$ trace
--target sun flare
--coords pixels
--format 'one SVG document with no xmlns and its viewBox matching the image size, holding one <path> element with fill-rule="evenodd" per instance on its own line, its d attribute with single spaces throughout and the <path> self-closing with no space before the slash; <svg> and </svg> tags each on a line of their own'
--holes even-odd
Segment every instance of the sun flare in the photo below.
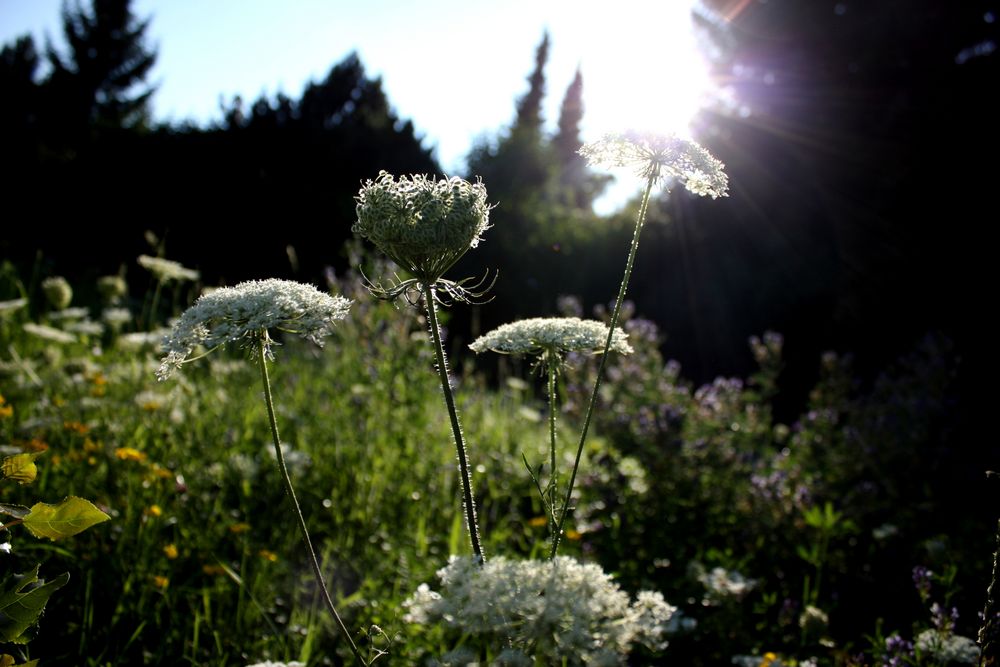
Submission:
<svg viewBox="0 0 1000 667">
<path fill-rule="evenodd" d="M 690 135 L 692 120 L 712 96 L 714 88 L 709 66 L 692 19 L 692 10 L 696 3 L 688 0 L 662 3 L 622 3 L 615 15 L 591 19 L 594 23 L 587 32 L 602 35 L 582 57 L 587 107 L 587 134 L 593 134 L 630 129 L 661 133 L 674 133 L 684 136 Z"/>
</svg>

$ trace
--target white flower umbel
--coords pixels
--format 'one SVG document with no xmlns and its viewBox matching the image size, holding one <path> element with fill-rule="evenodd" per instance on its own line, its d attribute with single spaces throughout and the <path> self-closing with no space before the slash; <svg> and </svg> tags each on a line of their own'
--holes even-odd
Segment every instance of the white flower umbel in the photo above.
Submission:
<svg viewBox="0 0 1000 667">
<path fill-rule="evenodd" d="M 655 182 L 665 178 L 680 182 L 691 192 L 697 195 L 715 198 L 728 195 L 728 178 L 724 171 L 724 165 L 698 143 L 672 135 L 662 135 L 651 133 L 627 132 L 608 134 L 597 140 L 584 145 L 579 152 L 591 165 L 611 168 L 624 167 L 633 169 L 637 175 L 645 179 L 652 178 Z"/>
<path fill-rule="evenodd" d="M 531 318 L 502 325 L 480 337 L 469 346 L 477 353 L 488 351 L 509 354 L 534 354 L 576 352 L 602 352 L 610 328 L 597 320 L 584 320 L 574 317 L 554 318 Z M 618 327 L 612 337 L 611 350 L 623 354 L 630 354 L 632 349 L 627 342 L 627 334 Z"/>
<path fill-rule="evenodd" d="M 270 329 L 299 335 L 319 345 L 323 345 L 323 338 L 330 333 L 335 322 L 347 316 L 350 300 L 321 292 L 313 286 L 291 281 L 270 279 L 242 283 L 234 287 L 220 289 L 199 298 L 193 306 L 184 312 L 164 342 L 164 356 L 158 375 L 161 380 L 166 379 L 187 360 L 197 346 L 201 345 L 211 350 L 229 342 L 260 345 L 265 355 L 271 358 L 271 338 L 265 333 Z"/>
<path fill-rule="evenodd" d="M 152 273 L 155 278 L 160 282 L 177 281 L 197 281 L 200 277 L 200 273 L 195 270 L 187 268 L 175 261 L 163 258 L 144 255 L 140 255 L 137 259 L 138 264 Z"/>
<path fill-rule="evenodd" d="M 323 337 L 330 333 L 335 322 L 346 317 L 350 303 L 348 299 L 323 293 L 312 286 L 290 281 L 270 279 L 243 283 L 231 288 L 222 288 L 202 297 L 184 313 L 164 341 L 165 356 L 157 373 L 161 380 L 166 379 L 189 358 L 196 346 L 206 346 L 210 351 L 228 342 L 236 342 L 250 347 L 259 365 L 276 460 L 300 530 L 324 602 L 359 663 L 366 664 L 334 605 L 327 587 L 298 502 L 282 450 L 267 367 L 271 345 L 270 330 L 276 330 L 299 335 L 317 344 L 323 344 Z"/>
<path fill-rule="evenodd" d="M 10 313 L 12 313 L 22 308 L 27 305 L 28 300 L 23 298 L 1 301 L 0 302 L 0 318 Z"/>
<path fill-rule="evenodd" d="M 64 344 L 69 344 L 77 342 L 77 337 L 60 329 L 49 326 L 32 323 L 25 323 L 22 328 L 25 332 L 42 339 L 52 342 Z"/>
<path fill-rule="evenodd" d="M 728 178 L 724 171 L 724 165 L 698 144 L 675 136 L 628 132 L 606 135 L 594 142 L 586 144 L 578 151 L 591 165 L 606 167 L 630 167 L 646 180 L 622 282 L 615 303 L 603 354 L 598 367 L 595 383 L 581 432 L 576 461 L 568 490 L 561 507 L 556 535 L 550 557 L 556 556 L 563 525 L 569 510 L 577 469 L 597 401 L 609 350 L 612 344 L 614 330 L 617 326 L 638 248 L 639 237 L 647 214 L 650 197 L 654 187 L 665 178 L 680 182 L 694 194 L 716 198 L 728 194 Z"/>
<path fill-rule="evenodd" d="M 383 171 L 375 181 L 366 181 L 357 198 L 357 220 L 351 230 L 371 241 L 392 260 L 414 276 L 388 288 L 370 284 L 369 289 L 377 298 L 392 299 L 404 294 L 412 304 L 411 292 L 419 293 L 424 302 L 434 346 L 439 377 L 455 440 L 463 493 L 463 504 L 473 553 L 482 562 L 483 558 L 465 442 L 448 374 L 447 358 L 442 344 L 436 309 L 440 301 L 437 290 L 443 291 L 453 300 L 466 300 L 483 294 L 463 285 L 469 280 L 454 282 L 443 278 L 444 273 L 471 248 L 476 246 L 487 228 L 490 208 L 485 187 L 479 182 L 474 184 L 459 178 L 438 180 L 421 175 L 395 177 Z"/>
<path fill-rule="evenodd" d="M 666 647 L 668 635 L 680 629 L 680 613 L 657 592 L 643 591 L 634 602 L 597 564 L 585 564 L 568 557 L 558 557 L 553 560 L 513 560 L 498 556 L 480 568 L 473 559 L 453 557 L 448 566 L 439 571 L 440 593 L 423 584 L 403 605 L 407 610 L 405 621 L 423 625 L 441 624 L 488 647 L 509 644 L 510 658 L 524 656 L 534 661 L 525 664 L 587 664 L 610 665 L 625 664 L 629 652 L 638 643 L 656 651 Z"/>
<path fill-rule="evenodd" d="M 527 462 L 527 457 L 523 456 L 529 473 L 539 493 L 548 519 L 552 544 L 556 543 L 557 526 L 559 522 L 555 510 L 558 481 L 556 466 L 556 380 L 565 352 L 601 353 L 604 349 L 610 333 L 609 327 L 597 320 L 583 320 L 573 317 L 553 318 L 524 319 L 503 325 L 480 337 L 469 346 L 478 354 L 488 350 L 506 354 L 526 354 L 537 355 L 542 366 L 547 372 L 548 380 L 550 451 L 550 471 L 549 480 L 544 490 L 538 480 L 541 469 L 536 473 Z M 619 328 L 614 330 L 608 349 L 623 354 L 629 354 L 633 351 L 627 342 L 627 334 Z"/>
<path fill-rule="evenodd" d="M 974 665 L 979 662 L 980 649 L 976 642 L 966 637 L 949 633 L 934 629 L 929 629 L 922 632 L 916 637 L 915 645 L 919 655 L 930 657 L 942 664 L 967 664 Z"/>
</svg>

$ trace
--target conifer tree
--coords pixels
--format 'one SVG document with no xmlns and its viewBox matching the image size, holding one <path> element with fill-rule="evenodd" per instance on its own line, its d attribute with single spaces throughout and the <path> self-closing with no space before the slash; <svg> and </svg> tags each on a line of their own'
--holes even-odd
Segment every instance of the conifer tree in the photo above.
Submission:
<svg viewBox="0 0 1000 667">
<path fill-rule="evenodd" d="M 46 56 L 53 70 L 47 84 L 50 95 L 49 104 L 55 121 L 71 132 L 86 132 L 88 128 L 129 128 L 147 125 L 149 118 L 149 101 L 155 89 L 145 84 L 145 80 L 156 59 L 156 52 L 145 44 L 149 20 L 139 20 L 130 10 L 131 0 L 93 0 L 90 9 L 83 8 L 78 0 L 72 3 L 66 0 L 62 8 L 62 28 L 69 51 L 64 55 L 48 44 Z"/>
</svg>

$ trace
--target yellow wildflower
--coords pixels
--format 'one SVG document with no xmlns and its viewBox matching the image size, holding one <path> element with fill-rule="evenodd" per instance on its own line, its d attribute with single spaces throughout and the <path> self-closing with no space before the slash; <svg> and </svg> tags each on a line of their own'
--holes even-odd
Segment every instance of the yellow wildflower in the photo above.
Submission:
<svg viewBox="0 0 1000 667">
<path fill-rule="evenodd" d="M 144 514 L 147 516 L 156 517 L 162 516 L 162 510 L 159 505 L 154 504 L 144 510 Z"/>
<path fill-rule="evenodd" d="M 261 549 L 258 553 L 261 558 L 267 561 L 272 562 L 278 562 L 278 555 L 270 550 L 265 549 Z"/>
<path fill-rule="evenodd" d="M 115 455 L 119 460 L 128 461 L 133 461 L 142 462 L 147 458 L 146 454 L 132 447 L 122 447 L 115 450 Z"/>
<path fill-rule="evenodd" d="M 576 541 L 581 539 L 582 535 L 581 533 L 577 531 L 572 529 L 567 529 L 565 533 L 566 538 L 570 540 Z"/>
<path fill-rule="evenodd" d="M 164 546 L 163 551 L 164 555 L 170 560 L 173 560 L 177 558 L 179 554 L 179 550 L 175 544 L 171 543 Z"/>
<path fill-rule="evenodd" d="M 772 652 L 767 652 L 762 656 L 762 660 L 759 667 L 771 667 L 772 664 L 778 661 L 778 655 Z"/>
<path fill-rule="evenodd" d="M 231 533 L 237 534 L 241 534 L 249 531 L 252 528 L 249 524 L 242 522 L 228 526 Z"/>
<path fill-rule="evenodd" d="M 64 421 L 63 427 L 67 431 L 73 432 L 82 435 L 86 434 L 90 430 L 87 425 L 77 421 Z"/>
<path fill-rule="evenodd" d="M 222 566 L 218 565 L 211 564 L 203 565 L 202 570 L 204 574 L 212 576 L 225 575 L 225 570 Z"/>
<path fill-rule="evenodd" d="M 531 518 L 528 522 L 529 526 L 534 527 L 542 527 L 548 524 L 548 520 L 545 516 L 541 516 Z"/>
<path fill-rule="evenodd" d="M 173 479 L 173 473 L 168 469 L 162 466 L 157 463 L 152 463 L 150 469 L 151 476 L 162 479 Z"/>
<path fill-rule="evenodd" d="M 13 413 L 13 406 L 7 405 L 5 400 L 2 394 L 0 394 L 0 419 L 7 418 L 11 417 Z"/>
<path fill-rule="evenodd" d="M 157 588 L 164 589 L 169 585 L 169 578 L 164 576 L 156 575 L 152 577 L 152 579 L 154 584 Z"/>
</svg>

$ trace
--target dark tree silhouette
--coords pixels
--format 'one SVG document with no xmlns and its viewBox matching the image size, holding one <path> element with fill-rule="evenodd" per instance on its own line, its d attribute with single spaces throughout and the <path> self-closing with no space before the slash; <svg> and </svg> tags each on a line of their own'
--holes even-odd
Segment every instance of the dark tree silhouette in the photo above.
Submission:
<svg viewBox="0 0 1000 667">
<path fill-rule="evenodd" d="M 547 63 L 550 45 L 549 33 L 545 31 L 536 51 L 535 66 L 529 78 L 529 91 L 516 103 L 516 119 L 513 127 L 514 132 L 525 131 L 540 133 L 544 119 L 542 113 L 542 104 L 545 94 L 545 77 L 544 70 Z"/>
<path fill-rule="evenodd" d="M 45 51 L 52 70 L 46 85 L 53 100 L 53 121 L 75 133 L 83 133 L 88 128 L 132 128 L 147 125 L 149 121 L 149 102 L 154 90 L 144 82 L 156 59 L 156 52 L 147 46 L 145 34 L 150 20 L 140 20 L 130 11 L 131 0 L 94 0 L 90 9 L 84 9 L 77 0 L 72 4 L 67 0 L 62 7 L 62 27 L 68 50 L 64 56 L 51 43 Z"/>
</svg>

